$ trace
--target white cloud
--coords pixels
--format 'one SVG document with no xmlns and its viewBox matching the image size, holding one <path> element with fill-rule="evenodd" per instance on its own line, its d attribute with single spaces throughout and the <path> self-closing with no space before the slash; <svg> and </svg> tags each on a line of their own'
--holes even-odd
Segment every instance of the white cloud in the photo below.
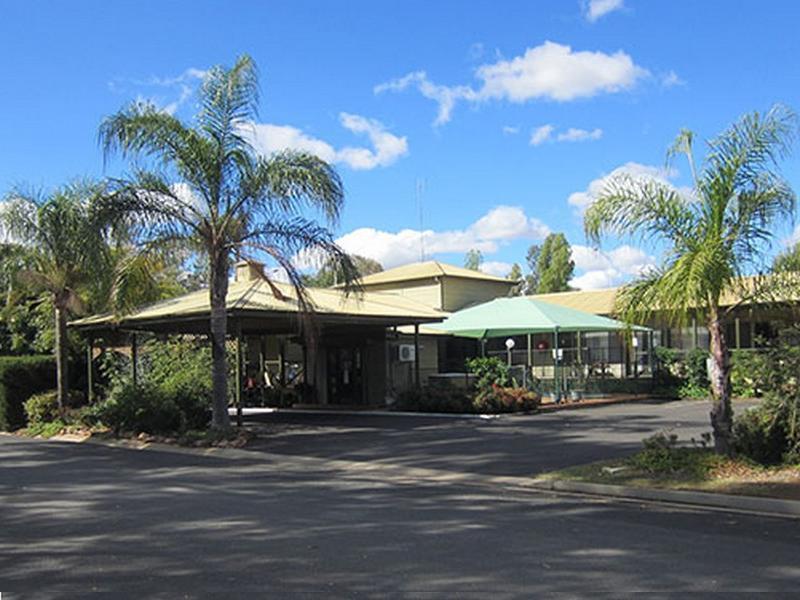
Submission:
<svg viewBox="0 0 800 600">
<path fill-rule="evenodd" d="M 245 128 L 257 150 L 266 155 L 279 151 L 288 149 L 309 152 L 330 163 L 338 163 L 346 165 L 355 170 L 366 170 L 390 165 L 409 152 L 407 138 L 397 136 L 387 131 L 383 124 L 376 120 L 344 112 L 339 115 L 341 125 L 346 129 L 356 134 L 363 134 L 369 138 L 372 148 L 348 146 L 338 149 L 327 142 L 309 135 L 294 126 L 263 123 L 248 124 Z"/>
<path fill-rule="evenodd" d="M 601 93 L 615 93 L 632 88 L 638 80 L 648 74 L 647 70 L 636 65 L 629 55 L 621 51 L 611 54 L 587 51 L 573 51 L 570 46 L 547 41 L 540 45 L 527 49 L 523 55 L 478 67 L 474 76 L 480 81 L 476 89 L 467 85 L 447 86 L 434 83 L 428 77 L 425 71 L 417 71 L 374 87 L 375 93 L 404 90 L 410 87 L 416 88 L 424 97 L 434 100 L 438 105 L 438 113 L 433 125 L 442 125 L 450 120 L 454 106 L 458 101 L 481 102 L 492 100 L 506 100 L 517 104 L 538 99 L 544 99 L 562 102 L 591 97 Z"/>
<path fill-rule="evenodd" d="M 669 71 L 661 76 L 661 83 L 663 87 L 667 88 L 684 85 L 687 83 L 677 75 L 678 74 L 673 70 Z"/>
<path fill-rule="evenodd" d="M 654 258 L 640 249 L 628 245 L 624 245 L 609 251 L 603 251 L 586 246 L 578 245 L 572 245 L 572 258 L 577 269 L 583 272 L 571 280 L 570 285 L 578 289 L 595 289 L 611 287 L 618 285 L 629 279 L 640 275 L 655 267 L 656 262 Z"/>
<path fill-rule="evenodd" d="M 568 198 L 568 204 L 581 214 L 594 202 L 613 178 L 620 175 L 626 175 L 638 179 L 653 179 L 669 185 L 669 179 L 678 176 L 676 172 L 659 167 L 643 165 L 632 161 L 614 169 L 608 174 L 591 181 L 586 190 L 572 193 Z"/>
<path fill-rule="evenodd" d="M 348 252 L 376 259 L 386 268 L 420 260 L 421 251 L 427 257 L 439 254 L 454 253 L 464 253 L 473 248 L 481 251 L 484 255 L 494 253 L 504 244 L 516 239 L 541 240 L 550 232 L 549 228 L 537 219 L 527 216 L 521 207 L 500 205 L 492 209 L 465 229 L 444 231 L 404 229 L 396 232 L 392 232 L 365 227 L 354 230 L 340 237 L 336 242 Z"/>
<path fill-rule="evenodd" d="M 481 263 L 480 267 L 480 271 L 491 275 L 493 275 L 506 278 L 512 269 L 512 264 L 510 263 L 499 261 L 486 261 Z"/>
<path fill-rule="evenodd" d="M 112 92 L 126 94 L 137 89 L 136 102 L 152 104 L 161 111 L 171 115 L 175 114 L 193 95 L 197 87 L 208 72 L 199 68 L 189 67 L 177 76 L 167 77 L 153 76 L 145 79 L 117 78 L 108 83 Z"/>
<path fill-rule="evenodd" d="M 622 9 L 624 6 L 624 0 L 589 0 L 585 6 L 584 13 L 585 18 L 590 22 L 595 22 L 602 17 L 612 12 Z"/>
<path fill-rule="evenodd" d="M 603 130 L 599 128 L 589 130 L 578 128 L 570 128 L 554 136 L 555 128 L 553 125 L 547 124 L 536 128 L 532 131 L 529 143 L 534 146 L 538 146 L 546 142 L 554 141 L 561 142 L 572 142 L 593 141 L 602 138 Z"/>
<path fill-rule="evenodd" d="M 438 110 L 434 125 L 442 125 L 450 120 L 452 111 L 457 100 L 464 99 L 473 101 L 478 99 L 476 93 L 467 86 L 455 86 L 451 87 L 435 84 L 429 80 L 425 71 L 416 71 L 408 74 L 400 78 L 375 86 L 374 93 L 380 93 L 390 91 L 396 92 L 404 90 L 410 87 L 416 87 L 422 96 L 435 101 L 438 105 Z"/>
<path fill-rule="evenodd" d="M 557 139 L 558 141 L 567 142 L 576 142 L 592 140 L 597 140 L 601 138 L 603 134 L 603 130 L 599 128 L 596 128 L 592 130 L 588 130 L 577 128 L 570 128 L 565 132 L 558 134 Z"/>
<path fill-rule="evenodd" d="M 515 135 L 519 133 L 520 129 L 519 127 L 513 126 L 503 126 L 502 130 L 504 134 L 509 135 Z"/>
<path fill-rule="evenodd" d="M 530 145 L 537 146 L 542 144 L 550 139 L 553 131 L 554 131 L 554 126 L 547 124 L 542 126 L 538 127 L 532 131 L 530 141 Z"/>
</svg>

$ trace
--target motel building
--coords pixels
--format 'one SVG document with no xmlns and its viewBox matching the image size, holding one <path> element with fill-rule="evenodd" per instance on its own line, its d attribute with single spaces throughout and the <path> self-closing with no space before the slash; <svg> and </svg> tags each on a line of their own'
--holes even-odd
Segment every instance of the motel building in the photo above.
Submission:
<svg viewBox="0 0 800 600">
<path fill-rule="evenodd" d="M 263 267 L 255 263 L 238 263 L 227 295 L 229 346 L 233 405 L 326 405 L 344 407 L 386 407 L 403 389 L 428 384 L 466 385 L 465 360 L 477 356 L 497 356 L 513 366 L 512 372 L 546 382 L 556 375 L 613 382 L 635 379 L 646 384 L 657 370 L 653 350 L 661 344 L 686 353 L 693 348 L 708 348 L 708 333 L 699 314 L 679 328 L 668 327 L 656 317 L 631 334 L 618 331 L 562 333 L 556 341 L 549 332 L 477 340 L 448 334 L 435 327 L 452 314 L 508 295 L 517 282 L 436 261 L 427 261 L 394 268 L 362 278 L 361 291 L 348 293 L 340 287 L 307 289 L 313 316 L 303 312 L 290 285 L 277 284 L 277 295 L 263 277 Z M 92 365 L 104 351 L 117 352 L 128 361 L 135 378 L 146 370 L 148 341 L 178 335 L 204 344 L 208 337 L 210 308 L 207 289 L 145 306 L 121 317 L 105 313 L 71 322 L 70 327 L 83 331 L 89 339 L 89 387 L 96 376 Z M 778 329 L 796 320 L 796 301 L 764 305 L 728 298 L 727 340 L 733 349 L 756 349 L 758 339 L 772 337 Z M 616 288 L 537 295 L 530 298 L 594 315 L 613 317 Z"/>
</svg>

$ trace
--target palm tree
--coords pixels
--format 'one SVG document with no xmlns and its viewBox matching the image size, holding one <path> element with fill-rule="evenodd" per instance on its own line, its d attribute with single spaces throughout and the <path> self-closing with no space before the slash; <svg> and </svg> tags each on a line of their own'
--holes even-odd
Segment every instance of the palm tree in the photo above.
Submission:
<svg viewBox="0 0 800 600">
<path fill-rule="evenodd" d="M 226 299 L 232 258 L 251 260 L 266 258 L 281 269 L 296 292 L 302 313 L 307 314 L 312 310 L 293 258 L 309 252 L 338 263 L 348 283 L 358 276 L 348 256 L 335 243 L 331 231 L 304 216 L 308 209 L 321 211 L 329 224 L 336 223 L 343 204 L 343 187 L 335 169 L 311 154 L 287 151 L 266 157 L 257 155 L 249 140 L 249 128 L 257 117 L 258 81 L 255 64 L 249 56 L 241 56 L 232 68 L 214 67 L 208 71 L 199 92 L 200 111 L 191 126 L 149 104 L 135 103 L 102 122 L 99 137 L 106 153 L 119 152 L 125 157 L 150 160 L 150 169 L 136 166 L 130 179 L 118 182 L 117 192 L 107 198 L 107 207 L 116 214 L 137 214 L 144 224 L 142 241 L 147 244 L 180 243 L 203 254 L 209 265 L 210 329 L 212 350 L 213 408 L 212 428 L 229 428 L 225 350 L 227 331 Z M 265 275 L 275 295 L 281 295 L 278 287 Z"/>
<path fill-rule="evenodd" d="M 98 193 L 98 188 L 91 184 L 81 183 L 64 187 L 44 198 L 18 192 L 9 193 L 6 207 L 0 216 L 6 233 L 25 254 L 25 262 L 28 266 L 16 274 L 20 281 L 35 292 L 46 292 L 53 306 L 55 334 L 54 347 L 57 370 L 57 395 L 59 407 L 63 410 L 68 398 L 68 362 L 67 319 L 69 314 L 79 311 L 83 304 L 81 293 L 107 261 L 107 248 L 104 237 L 104 228 L 93 208 L 93 199 Z"/>
<path fill-rule="evenodd" d="M 794 215 L 796 195 L 780 174 L 777 163 L 788 154 L 797 131 L 796 116 L 785 107 L 775 106 L 765 114 L 756 112 L 746 115 L 709 143 L 705 160 L 698 170 L 693 161 L 693 134 L 682 131 L 668 155 L 685 154 L 689 162 L 693 181 L 692 194 L 683 194 L 673 187 L 655 180 L 622 176 L 614 178 L 584 216 L 584 227 L 588 238 L 597 245 L 604 235 L 645 240 L 664 250 L 662 266 L 623 288 L 617 299 L 617 311 L 627 320 L 646 318 L 655 311 L 665 314 L 669 321 L 679 324 L 692 313 L 705 315 L 710 338 L 712 408 L 710 417 L 717 452 L 727 454 L 731 451 L 730 441 L 732 422 L 728 354 L 723 325 L 731 309 L 720 306 L 723 295 L 730 293 L 751 298 L 760 291 L 747 286 L 743 276 L 759 271 L 773 238 L 775 224 Z"/>
</svg>

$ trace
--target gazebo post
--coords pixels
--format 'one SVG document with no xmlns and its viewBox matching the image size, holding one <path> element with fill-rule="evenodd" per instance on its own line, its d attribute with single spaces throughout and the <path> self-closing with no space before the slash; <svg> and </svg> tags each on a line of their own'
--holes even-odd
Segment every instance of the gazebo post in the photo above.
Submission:
<svg viewBox="0 0 800 600">
<path fill-rule="evenodd" d="M 237 320 L 234 327 L 235 335 L 235 379 L 235 398 L 236 408 L 237 426 L 241 427 L 243 423 L 242 406 L 242 355 L 241 322 Z"/>
<path fill-rule="evenodd" d="M 532 357 L 532 334 L 528 333 L 526 337 L 527 345 L 527 358 L 526 373 L 525 382 L 527 386 L 527 378 L 532 375 L 533 362 Z"/>
<path fill-rule="evenodd" d="M 87 394 L 86 399 L 90 405 L 93 401 L 93 366 L 92 362 L 93 356 L 93 338 L 90 333 L 87 337 Z"/>
<path fill-rule="evenodd" d="M 262 406 L 265 400 L 266 386 L 266 339 L 262 334 L 259 338 L 259 374 L 258 387 L 260 391 Z"/>
<path fill-rule="evenodd" d="M 414 350 L 415 348 L 414 357 L 414 379 L 415 387 L 420 388 L 420 364 L 419 349 L 420 351 L 419 342 L 419 324 L 415 322 L 414 327 Z"/>
<path fill-rule="evenodd" d="M 137 336 L 135 332 L 131 334 L 130 342 L 131 354 L 131 368 L 132 380 L 134 387 L 138 385 L 138 353 Z"/>
<path fill-rule="evenodd" d="M 557 404 L 561 402 L 561 384 L 559 376 L 559 329 L 557 325 L 554 329 L 554 398 Z"/>
</svg>

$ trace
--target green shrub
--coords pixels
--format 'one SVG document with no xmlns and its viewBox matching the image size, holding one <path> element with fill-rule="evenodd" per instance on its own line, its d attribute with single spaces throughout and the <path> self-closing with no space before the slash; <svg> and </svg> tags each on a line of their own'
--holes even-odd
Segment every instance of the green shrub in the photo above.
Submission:
<svg viewBox="0 0 800 600">
<path fill-rule="evenodd" d="M 23 404 L 32 395 L 51 389 L 55 386 L 55 362 L 53 358 L 48 356 L 28 356 L 12 357 L 0 357 L 0 430 L 12 430 L 25 426 L 25 416 Z"/>
<path fill-rule="evenodd" d="M 629 463 L 634 467 L 654 476 L 666 478 L 697 479 L 705 477 L 711 469 L 720 463 L 721 458 L 709 450 L 693 447 L 678 447 L 678 439 L 676 434 L 668 434 L 661 432 L 643 440 L 644 449 L 629 459 Z"/>
<path fill-rule="evenodd" d="M 30 397 L 24 404 L 24 409 L 27 419 L 28 426 L 54 421 L 60 417 L 60 413 L 57 398 L 57 392 L 53 391 L 48 391 Z"/>
<path fill-rule="evenodd" d="M 109 395 L 108 399 L 98 408 L 98 416 L 101 421 L 117 432 L 125 432 L 159 434 L 171 433 L 179 430 L 182 423 L 181 411 L 175 402 L 170 398 L 157 386 L 151 383 L 145 383 L 137 385 L 130 383 L 124 383 L 114 388 Z"/>
<path fill-rule="evenodd" d="M 761 353 L 747 350 L 735 350 L 731 353 L 730 374 L 733 397 L 752 398 L 761 395 L 763 386 L 763 374 L 766 368 L 765 359 Z"/>
<path fill-rule="evenodd" d="M 779 464 L 783 460 L 787 450 L 787 436 L 782 424 L 774 417 L 772 408 L 768 406 L 760 406 L 747 409 L 735 418 L 733 429 L 733 446 L 736 453 L 764 465 Z"/>
<path fill-rule="evenodd" d="M 800 326 L 796 325 L 780 332 L 776 340 L 767 343 L 759 358 L 757 386 L 763 391 L 764 399 L 759 406 L 740 415 L 734 422 L 734 447 L 739 453 L 764 464 L 770 464 L 779 462 L 792 463 L 800 461 L 800 381 L 797 376 L 800 371 Z"/>
<path fill-rule="evenodd" d="M 68 424 L 59 419 L 47 422 L 41 422 L 32 424 L 26 428 L 26 434 L 30 436 L 36 436 L 45 438 L 49 438 L 59 434 L 68 428 Z"/>
<path fill-rule="evenodd" d="M 465 363 L 469 373 L 475 376 L 475 386 L 478 391 L 489 391 L 493 385 L 505 386 L 511 384 L 508 364 L 496 357 L 478 357 L 469 359 Z"/>
</svg>

